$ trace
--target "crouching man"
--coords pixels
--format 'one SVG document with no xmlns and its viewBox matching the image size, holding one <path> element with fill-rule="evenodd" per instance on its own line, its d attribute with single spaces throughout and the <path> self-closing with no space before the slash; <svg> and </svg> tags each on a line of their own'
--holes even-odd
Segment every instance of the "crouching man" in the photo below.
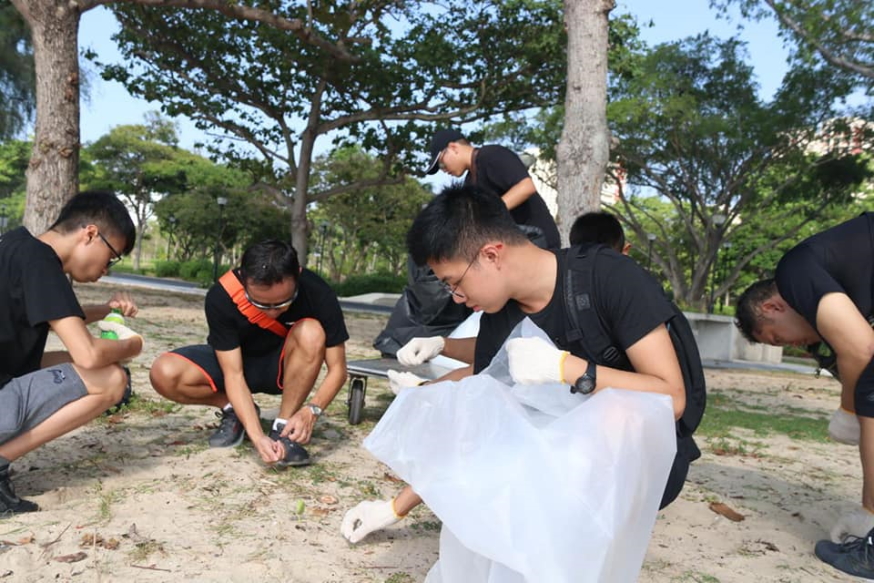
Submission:
<svg viewBox="0 0 874 583">
<path fill-rule="evenodd" d="M 183 347 L 161 355 L 152 365 L 150 376 L 154 389 L 168 399 L 185 404 L 209 405 L 220 409 L 221 424 L 209 440 L 210 447 L 231 447 L 240 444 L 246 433 L 264 462 L 281 466 L 302 466 L 311 463 L 309 454 L 302 446 L 308 443 L 317 420 L 339 391 L 347 378 L 345 342 L 349 337 L 337 297 L 329 285 L 314 273 L 300 267 L 295 249 L 289 244 L 278 240 L 268 240 L 250 247 L 243 255 L 240 267 L 225 273 L 206 295 L 205 311 L 209 329 L 207 344 Z M 254 391 L 281 395 L 280 411 L 267 436 L 262 429 L 259 410 L 252 397 Z M 310 396 L 324 361 L 327 373 L 318 389 Z"/>
</svg>

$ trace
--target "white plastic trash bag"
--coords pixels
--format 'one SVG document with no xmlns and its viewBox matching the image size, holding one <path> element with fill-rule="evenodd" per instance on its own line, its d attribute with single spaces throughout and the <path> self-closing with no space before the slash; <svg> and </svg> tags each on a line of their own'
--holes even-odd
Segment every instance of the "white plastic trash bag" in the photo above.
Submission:
<svg viewBox="0 0 874 583">
<path fill-rule="evenodd" d="M 457 383 L 438 383 L 400 393 L 363 445 L 407 482 L 443 523 L 439 560 L 428 575 L 428 583 L 636 582 L 676 450 L 675 425 L 669 396 L 611 389 L 587 397 L 570 394 L 567 385 L 510 386 L 503 348 L 490 367 L 482 373 Z M 511 336 L 545 335 L 526 318 Z"/>
</svg>

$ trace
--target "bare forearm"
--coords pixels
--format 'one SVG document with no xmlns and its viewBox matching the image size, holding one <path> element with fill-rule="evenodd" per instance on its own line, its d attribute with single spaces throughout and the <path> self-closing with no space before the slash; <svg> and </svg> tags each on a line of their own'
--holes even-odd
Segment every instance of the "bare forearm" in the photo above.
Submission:
<svg viewBox="0 0 874 583">
<path fill-rule="evenodd" d="M 470 364 L 474 362 L 476 342 L 476 337 L 468 338 L 446 338 L 444 342 L 444 347 L 441 355 Z"/>
<path fill-rule="evenodd" d="M 404 516 L 417 506 L 422 503 L 422 499 L 414 492 L 410 486 L 405 486 L 399 494 L 395 497 L 393 505 L 395 513 L 399 516 Z"/>
<path fill-rule="evenodd" d="M 519 182 L 502 195 L 502 199 L 509 210 L 511 210 L 517 207 L 523 203 L 529 198 L 536 193 L 536 188 L 530 177 Z"/>
</svg>

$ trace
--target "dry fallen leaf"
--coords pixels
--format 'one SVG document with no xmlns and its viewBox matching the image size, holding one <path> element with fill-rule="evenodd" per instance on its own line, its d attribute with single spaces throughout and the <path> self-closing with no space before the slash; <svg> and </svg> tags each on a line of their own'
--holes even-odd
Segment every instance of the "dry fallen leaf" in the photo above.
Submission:
<svg viewBox="0 0 874 583">
<path fill-rule="evenodd" d="M 30 534 L 19 539 L 18 544 L 21 545 L 30 544 L 34 542 L 35 538 L 33 534 Z"/>
<path fill-rule="evenodd" d="M 338 503 L 338 499 L 334 496 L 330 495 L 324 495 L 319 497 L 319 502 L 326 504 L 332 505 Z"/>
<path fill-rule="evenodd" d="M 711 502 L 708 507 L 714 512 L 721 515 L 730 520 L 736 522 L 744 521 L 745 516 L 732 509 L 732 508 L 725 504 L 720 502 Z"/>
</svg>

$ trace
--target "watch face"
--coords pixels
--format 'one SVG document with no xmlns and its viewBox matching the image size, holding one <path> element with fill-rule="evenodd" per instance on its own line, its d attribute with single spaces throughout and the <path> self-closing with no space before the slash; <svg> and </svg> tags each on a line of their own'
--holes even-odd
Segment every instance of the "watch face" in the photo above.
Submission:
<svg viewBox="0 0 874 583">
<path fill-rule="evenodd" d="M 575 382 L 573 392 L 583 394 L 585 395 L 591 393 L 594 389 L 596 384 L 595 379 L 588 375 L 584 375 Z"/>
<path fill-rule="evenodd" d="M 322 414 L 322 409 L 319 407 L 315 405 L 310 404 L 306 406 L 311 410 L 314 415 L 318 417 Z"/>
</svg>

